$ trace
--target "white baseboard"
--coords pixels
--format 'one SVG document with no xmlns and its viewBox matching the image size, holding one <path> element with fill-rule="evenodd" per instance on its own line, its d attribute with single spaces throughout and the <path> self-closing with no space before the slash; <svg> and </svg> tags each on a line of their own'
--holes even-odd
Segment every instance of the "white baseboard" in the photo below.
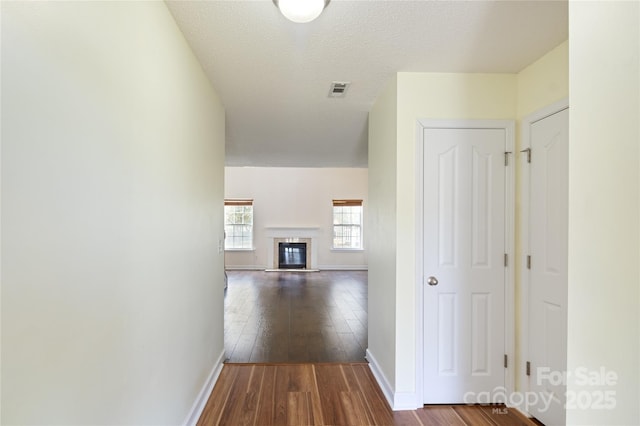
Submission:
<svg viewBox="0 0 640 426">
<path fill-rule="evenodd" d="M 424 405 L 417 400 L 416 393 L 400 392 L 395 392 L 388 380 L 382 371 L 376 359 L 371 352 L 367 348 L 366 353 L 366 358 L 369 362 L 369 366 L 375 378 L 390 406 L 394 411 L 403 410 L 414 410 L 421 407 Z"/>
<path fill-rule="evenodd" d="M 195 426 L 197 423 L 203 411 L 215 384 L 219 376 L 222 369 L 225 356 L 225 352 L 223 350 L 214 364 L 196 399 L 183 424 L 186 426 Z"/>
<path fill-rule="evenodd" d="M 367 265 L 321 265 L 316 269 L 323 270 L 335 270 L 356 271 L 361 270 L 365 271 L 369 269 Z M 226 265 L 225 270 L 233 271 L 234 270 L 255 270 L 259 271 L 272 270 L 266 266 L 252 265 Z"/>
<path fill-rule="evenodd" d="M 394 395 L 394 402 L 393 409 L 394 411 L 405 410 L 415 410 L 423 407 L 423 404 L 417 401 L 417 396 L 415 392 L 396 392 Z"/>
<path fill-rule="evenodd" d="M 320 265 L 317 269 L 324 270 L 338 270 L 353 271 L 357 271 L 361 270 L 364 271 L 368 270 L 368 266 L 366 265 Z"/>
<path fill-rule="evenodd" d="M 393 408 L 393 395 L 394 393 L 391 385 L 382 371 L 376 359 L 370 351 L 371 350 L 367 349 L 365 357 L 369 361 L 369 366 L 375 378 L 390 406 Z"/>
<path fill-rule="evenodd" d="M 266 266 L 252 265 L 225 265 L 225 270 L 265 270 Z"/>
</svg>

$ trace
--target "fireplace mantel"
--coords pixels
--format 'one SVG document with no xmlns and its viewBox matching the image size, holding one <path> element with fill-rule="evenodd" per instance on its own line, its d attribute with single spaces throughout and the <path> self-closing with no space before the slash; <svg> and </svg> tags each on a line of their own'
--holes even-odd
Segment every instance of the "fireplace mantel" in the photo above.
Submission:
<svg viewBox="0 0 640 426">
<path fill-rule="evenodd" d="M 268 238 L 316 238 L 319 234 L 320 228 L 318 227 L 266 227 L 265 230 Z"/>
<path fill-rule="evenodd" d="M 278 267 L 276 246 L 278 242 L 307 242 L 308 259 L 307 264 L 308 269 L 317 269 L 317 240 L 320 233 L 320 227 L 266 227 L 265 231 L 267 238 L 267 269 L 277 269 Z"/>
</svg>

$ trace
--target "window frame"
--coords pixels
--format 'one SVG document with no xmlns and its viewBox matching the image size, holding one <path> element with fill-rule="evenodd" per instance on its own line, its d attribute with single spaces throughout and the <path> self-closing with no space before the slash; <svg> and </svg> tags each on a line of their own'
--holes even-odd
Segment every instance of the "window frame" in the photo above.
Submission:
<svg viewBox="0 0 640 426">
<path fill-rule="evenodd" d="M 248 251 L 255 250 L 254 241 L 254 230 L 253 226 L 254 220 L 254 208 L 252 199 L 224 199 L 224 228 L 225 232 L 224 245 L 224 251 Z M 227 207 L 244 207 L 242 208 L 251 207 L 251 221 L 248 223 L 243 222 L 231 223 L 227 221 Z M 226 231 L 229 226 L 245 227 L 249 226 L 248 237 L 243 231 L 238 234 L 234 233 L 231 235 Z M 246 247 L 244 243 L 240 246 L 230 246 L 228 242 L 238 239 L 243 240 L 248 240 L 249 244 Z"/>
<path fill-rule="evenodd" d="M 336 251 L 364 251 L 364 211 L 363 200 L 359 199 L 334 199 L 332 202 L 332 237 L 331 250 Z M 346 228 L 347 227 L 357 227 L 359 234 L 359 238 L 357 239 L 358 247 L 346 247 L 336 246 L 336 227 Z M 346 207 L 359 207 L 359 223 L 336 223 L 335 216 L 336 218 L 336 208 L 343 208 Z"/>
</svg>

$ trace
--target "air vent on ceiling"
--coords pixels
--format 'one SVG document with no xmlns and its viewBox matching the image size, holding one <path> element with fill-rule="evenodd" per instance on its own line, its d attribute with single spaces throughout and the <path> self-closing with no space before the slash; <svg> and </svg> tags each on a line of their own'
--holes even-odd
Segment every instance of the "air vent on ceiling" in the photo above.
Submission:
<svg viewBox="0 0 640 426">
<path fill-rule="evenodd" d="M 327 96 L 335 98 L 341 97 L 345 97 L 347 91 L 351 83 L 342 81 L 342 82 L 335 81 L 331 83 L 329 95 Z"/>
</svg>

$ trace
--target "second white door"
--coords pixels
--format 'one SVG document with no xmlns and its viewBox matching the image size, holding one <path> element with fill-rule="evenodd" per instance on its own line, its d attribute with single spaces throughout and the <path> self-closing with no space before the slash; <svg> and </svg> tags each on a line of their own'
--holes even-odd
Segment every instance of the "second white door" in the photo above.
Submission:
<svg viewBox="0 0 640 426">
<path fill-rule="evenodd" d="M 569 109 L 564 109 L 530 124 L 530 160 L 529 237 L 530 259 L 528 263 L 529 271 L 529 390 L 539 396 L 536 403 L 528 407 L 530 413 L 547 425 L 560 425 L 565 423 L 565 382 L 556 378 L 565 372 L 567 363 L 567 300 L 568 278 L 567 273 L 568 251 L 568 141 Z"/>
</svg>

